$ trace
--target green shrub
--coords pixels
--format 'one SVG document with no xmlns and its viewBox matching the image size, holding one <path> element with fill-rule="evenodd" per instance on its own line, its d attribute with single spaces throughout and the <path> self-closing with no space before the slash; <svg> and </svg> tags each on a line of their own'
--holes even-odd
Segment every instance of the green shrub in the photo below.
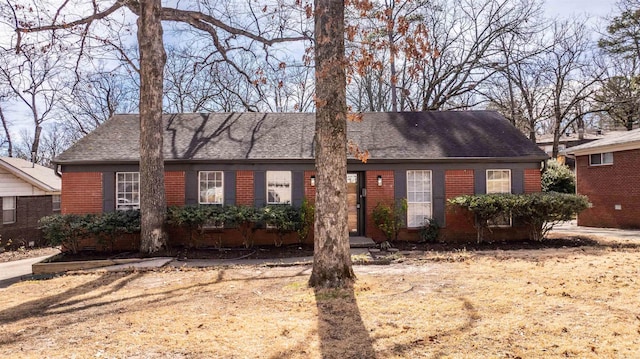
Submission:
<svg viewBox="0 0 640 359">
<path fill-rule="evenodd" d="M 43 230 L 43 235 L 48 244 L 52 246 L 62 245 L 63 247 L 72 251 L 72 253 L 77 253 L 79 249 L 79 241 L 92 233 L 92 229 L 96 216 L 91 214 L 85 215 L 67 214 L 65 215 L 55 215 L 43 217 L 39 221 L 39 228 Z"/>
<path fill-rule="evenodd" d="M 224 225 L 226 217 L 226 207 L 215 205 L 189 205 L 187 206 L 181 206 L 169 207 L 167 215 L 167 223 L 173 226 L 187 228 L 189 235 L 189 246 L 194 247 L 198 246 L 196 242 L 202 235 L 207 226 L 218 228 Z"/>
<path fill-rule="evenodd" d="M 504 216 L 511 216 L 514 221 L 527 224 L 530 229 L 529 237 L 533 240 L 541 241 L 557 222 L 569 220 L 589 206 L 588 197 L 570 194 L 550 192 L 548 193 L 518 194 L 485 194 L 460 196 L 449 200 L 449 204 L 455 207 L 468 209 L 475 216 L 478 243 L 483 240 L 484 230 L 491 228 L 487 224 Z"/>
<path fill-rule="evenodd" d="M 568 193 L 572 194 L 575 193 L 575 175 L 568 166 L 560 163 L 556 159 L 552 159 L 547 162 L 546 169 L 542 175 L 541 182 L 543 192 L 551 192 Z"/>
<path fill-rule="evenodd" d="M 300 224 L 297 231 L 298 236 L 300 243 L 307 241 L 310 234 L 314 226 L 315 208 L 313 204 L 309 202 L 305 199 L 302 204 L 299 210 L 300 212 L 299 216 L 300 220 Z"/>
<path fill-rule="evenodd" d="M 228 223 L 233 226 L 237 227 L 243 238 L 243 243 L 246 248 L 249 248 L 253 246 L 253 235 L 258 227 L 258 225 L 261 220 L 261 213 L 256 208 L 247 206 L 227 206 L 221 216 L 224 220 L 224 223 Z"/>
<path fill-rule="evenodd" d="M 589 202 L 586 196 L 572 194 L 552 192 L 546 193 L 535 193 L 527 195 L 524 201 L 518 206 L 512 209 L 512 213 L 515 219 L 524 223 L 530 227 L 530 239 L 539 241 L 544 239 L 548 232 L 552 229 L 554 225 L 560 222 L 570 220 L 576 215 L 589 207 Z"/>
<path fill-rule="evenodd" d="M 378 203 L 374 209 L 372 214 L 374 223 L 383 233 L 387 241 L 391 242 L 397 240 L 401 227 L 402 229 L 405 225 L 405 221 L 407 209 L 407 202 L 405 198 L 394 201 L 392 204 L 382 203 Z"/>
<path fill-rule="evenodd" d="M 440 227 L 436 220 L 432 218 L 427 218 L 425 225 L 420 228 L 420 237 L 419 242 L 424 243 L 432 243 L 436 241 L 438 237 L 439 233 Z"/>
<path fill-rule="evenodd" d="M 275 242 L 276 248 L 282 245 L 284 237 L 287 232 L 298 231 L 301 225 L 300 211 L 299 209 L 289 205 L 269 205 L 262 209 L 262 218 L 268 227 L 274 228 L 277 232 L 277 239 Z"/>
<path fill-rule="evenodd" d="M 93 216 L 90 223 L 87 222 L 89 233 L 94 235 L 98 242 L 100 243 L 109 245 L 111 251 L 114 251 L 114 245 L 118 235 L 129 233 L 135 233 L 140 231 L 140 210 L 129 210 L 125 211 L 117 211 L 105 213 L 99 215 Z"/>
</svg>

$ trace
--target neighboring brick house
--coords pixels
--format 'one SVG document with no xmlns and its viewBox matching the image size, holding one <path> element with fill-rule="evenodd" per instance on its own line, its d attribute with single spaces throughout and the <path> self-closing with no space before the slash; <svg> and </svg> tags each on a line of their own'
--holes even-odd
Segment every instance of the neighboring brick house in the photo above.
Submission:
<svg viewBox="0 0 640 359">
<path fill-rule="evenodd" d="M 380 240 L 384 239 L 371 219 L 376 204 L 402 198 L 408 198 L 408 227 L 401 237 L 416 239 L 426 218 L 435 218 L 442 227 L 442 238 L 446 240 L 475 239 L 473 220 L 468 213 L 454 212 L 446 207 L 446 200 L 458 195 L 497 191 L 519 193 L 540 191 L 540 164 L 549 157 L 497 113 L 489 111 L 465 111 L 460 112 L 369 113 L 363 114 L 363 121 L 348 123 L 348 138 L 371 155 L 366 163 L 352 158 L 348 160 L 348 193 L 350 234 Z M 298 207 L 304 199 L 315 201 L 314 142 L 315 115 L 311 113 L 217 113 L 164 115 L 164 146 L 167 200 L 169 205 L 241 204 L 260 207 L 268 204 L 287 203 Z M 95 213 L 139 207 L 139 124 L 137 115 L 116 115 L 55 159 L 62 173 L 62 213 Z M 498 228 L 493 233 L 497 238 L 516 238 L 525 234 L 515 228 Z M 232 230 L 217 231 L 210 235 L 218 240 L 236 243 Z"/>
<path fill-rule="evenodd" d="M 21 245 L 42 245 L 42 234 L 38 227 L 38 220 L 43 217 L 60 211 L 61 180 L 52 169 L 18 158 L 0 157 L 0 196 L 2 211 L 2 220 L 0 224 L 0 235 L 4 244 L 10 239 L 14 246 Z"/>
<path fill-rule="evenodd" d="M 576 168 L 577 194 L 587 195 L 593 206 L 578 215 L 578 225 L 596 227 L 640 228 L 640 128 L 620 134 L 615 137 L 610 137 L 571 148 L 565 152 L 576 159 Z"/>
</svg>

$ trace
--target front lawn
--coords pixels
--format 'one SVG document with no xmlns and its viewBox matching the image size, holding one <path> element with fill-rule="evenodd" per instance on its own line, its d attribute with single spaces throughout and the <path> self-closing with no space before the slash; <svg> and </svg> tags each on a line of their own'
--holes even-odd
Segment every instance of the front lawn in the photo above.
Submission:
<svg viewBox="0 0 640 359">
<path fill-rule="evenodd" d="M 315 291 L 306 286 L 311 268 L 304 266 L 282 268 L 250 267 L 187 270 L 168 268 L 152 272 L 81 274 L 15 284 L 0 291 L 0 357 L 103 358 L 394 358 L 448 357 L 455 358 L 640 357 L 640 254 L 637 248 L 578 247 L 504 251 L 462 251 L 429 253 L 387 266 L 355 266 L 358 281 L 353 289 L 338 291 Z"/>
</svg>

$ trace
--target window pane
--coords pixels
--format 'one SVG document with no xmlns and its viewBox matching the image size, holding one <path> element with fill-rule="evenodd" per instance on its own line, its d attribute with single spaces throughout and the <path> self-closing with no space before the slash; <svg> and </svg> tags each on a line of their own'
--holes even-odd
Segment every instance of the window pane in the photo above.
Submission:
<svg viewBox="0 0 640 359">
<path fill-rule="evenodd" d="M 590 163 L 593 165 L 601 164 L 601 154 L 594 154 L 590 155 Z"/>
<path fill-rule="evenodd" d="M 3 223 L 14 223 L 16 219 L 15 208 L 16 208 L 15 197 L 3 197 L 2 199 L 3 219 Z"/>
<path fill-rule="evenodd" d="M 204 204 L 223 204 L 223 171 L 201 171 L 199 174 L 199 203 Z"/>
<path fill-rule="evenodd" d="M 52 195 L 52 210 L 55 211 L 60 211 L 61 203 L 61 196 L 59 195 Z"/>
<path fill-rule="evenodd" d="M 120 210 L 139 209 L 139 174 L 136 172 L 123 172 L 121 173 L 116 173 L 116 209 Z"/>
<path fill-rule="evenodd" d="M 510 170 L 487 170 L 487 174 L 486 193 L 511 193 Z"/>
<path fill-rule="evenodd" d="M 605 164 L 612 164 L 613 162 L 613 153 L 611 152 L 607 152 L 609 153 L 603 153 L 603 159 L 602 163 Z"/>
<path fill-rule="evenodd" d="M 410 228 L 422 227 L 425 223 L 426 218 L 431 218 L 431 171 L 427 170 L 408 170 L 407 174 L 407 226 Z"/>
<path fill-rule="evenodd" d="M 267 185 L 267 204 L 291 204 L 291 171 L 267 171 L 266 177 Z"/>
</svg>

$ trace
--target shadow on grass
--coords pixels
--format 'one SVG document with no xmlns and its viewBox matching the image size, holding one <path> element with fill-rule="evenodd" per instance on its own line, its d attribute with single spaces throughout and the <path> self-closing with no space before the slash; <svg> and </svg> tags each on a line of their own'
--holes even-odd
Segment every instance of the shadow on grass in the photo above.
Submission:
<svg viewBox="0 0 640 359">
<path fill-rule="evenodd" d="M 263 277 L 261 273 L 247 278 L 225 278 L 225 269 L 220 269 L 215 280 L 178 287 L 173 289 L 125 296 L 114 297 L 109 295 L 116 293 L 133 281 L 144 276 L 150 272 L 134 272 L 125 274 L 117 273 L 104 273 L 97 278 L 66 290 L 60 293 L 34 299 L 0 311 L 0 325 L 6 325 L 25 320 L 61 316 L 56 318 L 56 325 L 38 328 L 39 334 L 45 334 L 49 330 L 53 330 L 57 327 L 67 327 L 88 319 L 87 316 L 106 315 L 128 312 L 144 311 L 154 304 L 171 305 L 190 300 L 187 298 L 179 300 L 181 294 L 190 290 L 204 287 L 223 282 L 258 280 L 276 278 L 276 276 L 267 276 Z M 12 335 L 5 333 L 0 333 L 0 345 L 6 345 L 20 341 L 23 335 L 30 335 L 26 330 Z M 304 269 L 292 275 L 280 276 L 278 278 L 294 277 L 303 275 Z M 104 308 L 98 315 L 90 310 Z M 138 304 L 138 300 L 144 300 L 144 305 Z"/>
<path fill-rule="evenodd" d="M 394 356 L 409 357 L 409 353 L 418 350 L 423 347 L 429 347 L 430 351 L 434 353 L 430 357 L 437 358 L 452 356 L 456 357 L 455 353 L 442 347 L 441 342 L 448 342 L 447 338 L 451 337 L 463 339 L 462 335 L 469 332 L 474 328 L 481 317 L 472 302 L 462 296 L 457 299 L 462 303 L 461 312 L 466 313 L 467 317 L 466 322 L 458 327 L 417 338 L 411 341 L 403 343 L 397 343 L 390 349 L 391 353 L 382 355 L 383 357 Z M 463 346 L 464 342 L 459 344 Z"/>
<path fill-rule="evenodd" d="M 446 242 L 440 243 L 395 242 L 394 245 L 400 249 L 405 250 L 419 250 L 431 252 L 440 252 L 445 253 L 449 252 L 470 251 L 484 251 L 499 250 L 503 251 L 518 250 L 560 249 L 567 248 L 579 248 L 583 247 L 597 249 L 624 249 L 635 250 L 640 249 L 640 243 L 625 243 L 602 240 L 588 236 L 578 235 L 565 235 L 567 236 L 548 238 L 542 241 L 507 241 L 456 243 L 450 243 Z"/>
<path fill-rule="evenodd" d="M 318 333 L 322 358 L 328 359 L 333 358 L 375 358 L 376 356 L 373 346 L 373 341 L 364 325 L 355 296 L 353 285 L 343 289 L 315 289 L 315 296 L 318 315 Z"/>
</svg>

